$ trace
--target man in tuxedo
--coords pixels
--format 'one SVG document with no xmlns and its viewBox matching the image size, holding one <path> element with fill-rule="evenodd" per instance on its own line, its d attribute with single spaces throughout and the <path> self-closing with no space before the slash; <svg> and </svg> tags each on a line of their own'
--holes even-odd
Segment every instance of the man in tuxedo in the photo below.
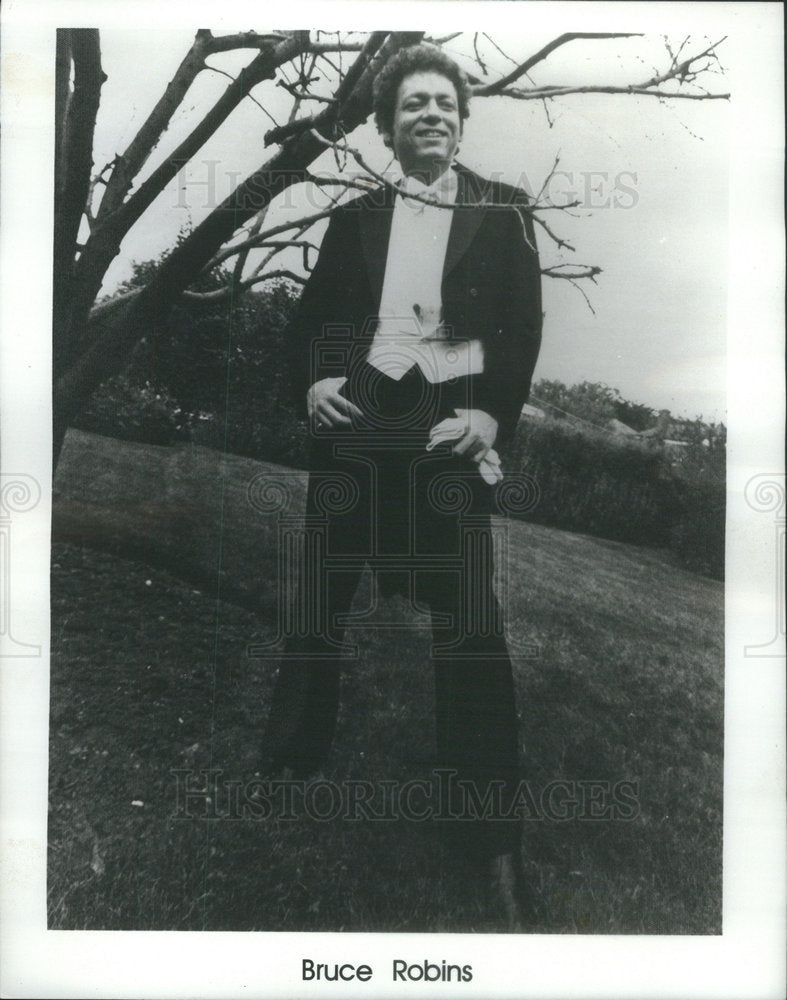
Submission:
<svg viewBox="0 0 787 1000">
<path fill-rule="evenodd" d="M 364 565 L 372 566 L 382 593 L 403 593 L 417 610 L 431 612 L 438 763 L 474 785 L 480 802 L 494 782 L 510 797 L 518 781 L 518 739 L 514 688 L 501 611 L 492 586 L 494 539 L 490 520 L 496 483 L 502 476 L 496 449 L 512 434 L 528 392 L 541 334 L 540 270 L 526 194 L 518 189 L 483 179 L 454 162 L 469 104 L 469 85 L 459 67 L 440 50 L 423 44 L 399 51 L 384 67 L 375 83 L 375 115 L 379 133 L 398 161 L 403 177 L 334 210 L 316 265 L 305 288 L 292 336 L 292 370 L 298 401 L 313 430 L 306 524 L 322 524 L 319 545 L 312 546 L 301 587 L 300 628 L 286 643 L 266 735 L 267 750 L 278 773 L 305 778 L 315 773 L 328 757 L 339 705 L 340 657 L 345 624 Z M 488 866 L 493 889 L 512 927 L 519 921 L 516 885 L 519 850 L 518 824 L 495 817 L 459 825 L 473 854 Z"/>
</svg>

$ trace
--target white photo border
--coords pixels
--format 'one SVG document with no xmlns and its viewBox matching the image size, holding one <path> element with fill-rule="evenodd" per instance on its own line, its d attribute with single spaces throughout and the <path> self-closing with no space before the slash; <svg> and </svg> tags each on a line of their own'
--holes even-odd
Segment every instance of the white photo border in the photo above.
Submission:
<svg viewBox="0 0 787 1000">
<path fill-rule="evenodd" d="M 766 998 L 783 996 L 785 931 L 784 658 L 746 656 L 745 649 L 770 639 L 778 591 L 773 511 L 753 509 L 746 491 L 755 476 L 770 476 L 783 490 L 784 344 L 783 121 L 782 6 L 774 3 L 589 3 L 371 2 L 288 4 L 286 18 L 294 25 L 368 27 L 494 26 L 527 17 L 584 30 L 685 31 L 728 33 L 732 56 L 731 233 L 729 283 L 727 584 L 723 934 L 709 937 L 308 934 L 308 954 L 325 961 L 370 962 L 380 972 L 369 984 L 353 984 L 353 996 L 452 995 L 506 997 Z M 2 475 L 30 477 L 41 487 L 41 499 L 15 521 L 13 590 L 8 594 L 16 634 L 41 646 L 41 658 L 2 658 L 1 708 L 2 896 L 0 993 L 18 997 L 226 997 L 340 996 L 336 983 L 303 984 L 298 977 L 305 935 L 281 933 L 47 931 L 46 927 L 50 466 L 51 197 L 53 156 L 54 28 L 65 24 L 238 27 L 267 14 L 251 3 L 124 2 L 111 11 L 97 2 L 28 0 L 4 6 L 2 29 L 2 358 Z M 471 962 L 476 974 L 472 984 L 392 984 L 387 974 L 392 958 L 405 955 Z"/>
</svg>

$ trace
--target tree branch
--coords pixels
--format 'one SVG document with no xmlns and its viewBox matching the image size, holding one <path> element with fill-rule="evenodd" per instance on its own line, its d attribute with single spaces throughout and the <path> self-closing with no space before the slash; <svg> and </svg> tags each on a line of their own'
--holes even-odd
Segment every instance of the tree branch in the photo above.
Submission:
<svg viewBox="0 0 787 1000">
<path fill-rule="evenodd" d="M 306 50 L 311 53 L 318 55 L 323 55 L 329 53 L 358 52 L 363 52 L 366 46 L 366 42 L 329 43 L 324 43 L 310 42 Z M 387 35 L 387 32 L 382 33 Z"/>
<path fill-rule="evenodd" d="M 304 90 L 298 90 L 298 84 L 290 84 L 280 79 L 276 85 L 288 91 L 294 97 L 299 101 L 310 100 L 331 105 L 336 104 L 336 99 L 310 93 Z"/>
<path fill-rule="evenodd" d="M 538 223 L 551 239 L 556 243 L 557 247 L 561 249 L 565 248 L 573 252 L 575 251 L 575 247 L 567 241 L 559 237 L 554 233 L 546 222 L 534 213 L 533 216 L 535 222 Z M 566 205 L 565 209 L 572 206 Z"/>
<path fill-rule="evenodd" d="M 54 383 L 55 422 L 53 439 L 56 454 L 70 419 L 82 404 L 86 394 L 117 368 L 139 338 L 155 329 L 192 278 L 242 224 L 293 183 L 303 179 L 304 172 L 324 147 L 311 136 L 303 135 L 291 140 L 233 191 L 166 259 L 157 270 L 156 279 L 118 312 L 87 323 L 84 350 L 78 360 Z M 420 40 L 422 33 L 394 33 L 389 35 L 371 58 L 367 58 L 370 42 L 345 76 L 337 91 L 345 98 L 331 117 L 350 131 L 365 120 L 371 110 L 373 77 L 381 64 L 402 47 Z"/>
<path fill-rule="evenodd" d="M 264 140 L 265 147 L 276 144 L 280 144 L 287 139 L 298 135 L 317 127 L 321 119 L 321 115 L 312 115 L 307 117 L 293 120 L 284 125 L 272 129 L 265 133 Z"/>
<path fill-rule="evenodd" d="M 481 96 L 491 96 L 499 93 L 526 73 L 534 66 L 545 59 L 558 48 L 574 40 L 587 39 L 608 39 L 632 37 L 641 37 L 641 33 L 566 33 L 559 36 L 498 80 L 487 84 L 479 84 L 473 88 L 474 95 Z"/>
<path fill-rule="evenodd" d="M 103 212 L 106 193 L 97 216 L 98 225 L 87 244 L 77 267 L 74 308 L 75 314 L 86 313 L 98 292 L 104 273 L 118 250 L 123 237 L 177 173 L 215 132 L 254 85 L 267 78 L 273 78 L 276 68 L 296 55 L 304 43 L 304 32 L 295 32 L 276 45 L 261 52 L 227 89 L 219 100 L 174 152 L 148 177 L 134 194 L 107 217 Z M 125 189 L 129 189 L 132 177 L 124 176 L 127 166 L 124 153 L 123 162 L 119 167 Z"/>
<path fill-rule="evenodd" d="M 55 171 L 56 183 L 65 174 L 66 127 L 68 115 L 68 109 L 71 98 L 71 88 L 70 84 L 72 53 L 71 40 L 71 31 L 67 29 L 57 29 L 56 34 L 56 66 L 55 89 Z"/>
<path fill-rule="evenodd" d="M 344 142 L 326 139 L 318 133 L 312 132 L 313 137 L 326 148 L 333 148 L 352 157 L 361 168 L 368 174 L 370 179 L 377 182 L 380 187 L 388 188 L 396 194 L 402 194 L 410 200 L 419 202 L 448 211 L 453 211 L 458 207 L 454 204 L 441 202 L 430 196 L 407 190 L 400 184 L 391 180 L 383 174 L 375 170 L 368 164 L 359 150 Z M 537 212 L 550 210 L 563 211 L 579 205 L 579 200 L 560 205 L 531 203 L 516 206 L 518 211 L 533 214 Z M 359 181 L 355 181 L 336 178 L 328 181 L 328 183 L 340 183 L 348 187 L 358 187 L 365 191 L 373 190 L 373 185 Z M 559 245 L 572 249 L 569 244 L 559 240 L 541 220 L 537 219 Z M 511 207 L 510 203 L 497 203 L 489 201 L 484 203 L 492 207 Z M 539 193 L 539 198 L 554 172 L 557 160 Z"/>
<path fill-rule="evenodd" d="M 125 151 L 116 158 L 115 166 L 96 216 L 101 220 L 118 209 L 123 202 L 135 178 L 155 148 L 197 75 L 204 67 L 205 56 L 210 52 L 211 32 L 206 30 L 198 30 L 190 48 L 161 97 Z"/>
<path fill-rule="evenodd" d="M 273 144 L 281 143 L 287 139 L 315 129 L 320 130 L 333 128 L 336 124 L 342 121 L 342 105 L 350 102 L 354 90 L 365 74 L 367 78 L 364 90 L 371 94 L 371 78 L 368 77 L 370 65 L 385 44 L 387 32 L 373 32 L 364 45 L 360 56 L 352 65 L 341 81 L 334 95 L 335 103 L 327 108 L 318 115 L 296 120 L 266 133 L 264 140 L 266 147 Z M 402 37 L 418 40 L 422 37 L 422 33 L 406 33 Z M 377 59 L 378 66 L 385 61 Z M 363 118 L 368 116 L 370 105 Z M 345 112 L 350 110 L 349 106 Z"/>
<path fill-rule="evenodd" d="M 487 67 L 483 60 L 478 47 L 478 33 L 476 32 L 473 36 L 473 46 L 476 62 L 484 75 L 487 75 L 488 71 Z"/>
<path fill-rule="evenodd" d="M 507 87 L 494 91 L 500 95 L 522 100 L 551 98 L 573 94 L 598 93 L 651 96 L 669 98 L 697 100 L 720 99 L 729 99 L 730 93 L 713 93 L 703 90 L 697 93 L 682 90 L 674 91 L 660 90 L 661 85 L 670 81 L 676 81 L 680 88 L 687 83 L 694 83 L 698 74 L 709 67 L 696 68 L 695 64 L 704 59 L 717 59 L 716 50 L 725 39 L 724 37 L 709 46 L 703 51 L 678 62 L 677 57 L 685 46 L 685 40 L 676 55 L 666 46 L 671 58 L 670 67 L 662 73 L 656 73 L 648 79 L 640 83 L 623 86 L 607 85 L 595 85 L 564 87 L 550 85 L 527 88 Z M 484 87 L 475 87 L 473 93 L 486 96 Z"/>
<path fill-rule="evenodd" d="M 272 79 L 278 66 L 292 59 L 304 46 L 303 32 L 292 32 L 277 44 L 269 46 L 252 61 L 227 88 L 221 97 L 190 134 L 141 186 L 123 207 L 125 218 L 135 221 L 174 176 L 184 163 L 188 162 L 220 126 L 254 86 L 266 79 Z M 162 132 L 168 123 L 168 119 L 156 123 Z M 197 71 L 204 67 L 204 53 Z M 128 152 L 123 157 L 124 161 L 129 162 Z M 139 166 L 128 182 L 137 174 Z M 139 134 L 132 145 L 137 144 Z"/>
<path fill-rule="evenodd" d="M 442 36 L 437 37 L 427 36 L 422 40 L 425 42 L 439 47 L 461 36 L 463 32 L 455 32 Z"/>
<path fill-rule="evenodd" d="M 211 32 L 207 30 L 206 54 L 218 53 L 245 48 L 254 48 L 261 49 L 282 41 L 287 37 L 288 33 L 278 32 L 259 33 L 251 31 L 214 37 Z"/>
<path fill-rule="evenodd" d="M 273 122 L 274 126 L 278 126 L 278 123 L 271 113 L 249 92 L 245 96 L 259 107 L 262 112 Z M 206 63 L 204 68 L 209 71 L 225 77 L 234 83 L 238 80 L 225 70 L 210 65 Z"/>
<path fill-rule="evenodd" d="M 240 283 L 248 256 L 249 250 L 242 248 L 237 256 L 233 270 L 233 280 L 236 284 Z M 259 234 L 265 219 L 268 213 L 269 206 L 265 206 L 257 215 L 250 230 L 252 236 Z"/>
<path fill-rule="evenodd" d="M 239 253 L 259 247 L 261 242 L 268 240 L 272 237 L 284 232 L 302 227 L 302 232 L 317 222 L 330 216 L 334 208 L 330 208 L 300 219 L 277 225 L 250 237 L 241 243 L 226 247 L 217 253 L 205 264 L 200 273 L 204 274 L 213 270 L 226 260 Z"/>
<path fill-rule="evenodd" d="M 57 180 L 55 195 L 55 266 L 67 273 L 73 261 L 73 251 L 91 182 L 93 136 L 100 98 L 101 87 L 106 77 L 101 68 L 99 33 L 96 29 L 66 29 L 58 32 L 59 57 L 57 65 L 66 78 L 58 84 L 58 109 L 65 117 L 55 130 L 59 138 Z M 68 89 L 71 59 L 74 64 L 74 91 L 64 99 L 63 91 Z"/>
<path fill-rule="evenodd" d="M 228 285 L 224 288 L 203 292 L 198 292 L 187 290 L 182 292 L 183 298 L 193 301 L 214 302 L 227 300 L 250 289 L 261 282 L 278 278 L 286 278 L 302 285 L 306 283 L 307 279 L 287 269 L 279 269 L 270 272 Z"/>
<path fill-rule="evenodd" d="M 56 67 L 61 79 L 56 84 L 56 111 L 64 117 L 56 123 L 56 148 L 57 164 L 54 200 L 53 291 L 53 319 L 55 338 L 53 365 L 59 371 L 67 361 L 72 345 L 72 339 L 67 333 L 67 315 L 70 307 L 71 277 L 73 272 L 79 228 L 84 214 L 91 183 L 93 138 L 102 85 L 107 76 L 102 72 L 99 34 L 96 29 L 62 29 L 58 31 Z M 74 87 L 71 93 L 69 82 L 72 59 L 74 68 Z"/>
<path fill-rule="evenodd" d="M 499 96 L 509 97 L 520 100 L 539 99 L 565 96 L 571 94 L 603 93 L 608 94 L 636 95 L 675 99 L 704 100 L 720 99 L 729 100 L 731 93 L 697 93 L 665 91 L 648 89 L 642 86 L 631 85 L 627 86 L 597 85 L 572 87 L 542 87 L 525 90 L 517 88 L 510 88 L 504 91 L 500 92 Z"/>
<path fill-rule="evenodd" d="M 593 315 L 596 314 L 591 302 L 586 292 L 577 282 L 573 277 L 569 276 L 567 277 L 571 285 L 579 291 L 583 297 L 587 306 Z"/>
<path fill-rule="evenodd" d="M 261 276 L 270 263 L 282 250 L 284 246 L 277 248 L 274 244 L 274 248 L 264 255 L 263 260 L 253 269 L 251 277 Z M 307 225 L 298 228 L 292 238 L 296 240 L 303 236 L 309 226 Z M 303 261 L 305 271 L 310 272 L 311 270 L 308 264 L 308 250 L 303 251 L 304 256 Z"/>
<path fill-rule="evenodd" d="M 602 268 L 596 265 L 583 265 L 564 263 L 562 264 L 552 265 L 541 269 L 541 274 L 548 277 L 568 280 L 585 279 L 595 280 L 596 276 L 602 273 Z M 574 270 L 564 270 L 562 269 L 573 269 Z"/>
<path fill-rule="evenodd" d="M 277 241 L 265 240 L 255 245 L 258 249 L 273 249 L 274 253 L 268 256 L 269 260 L 278 253 L 286 249 L 293 248 L 300 248 L 302 252 L 302 261 L 304 270 L 308 272 L 311 270 L 308 261 L 308 251 L 312 249 L 315 253 L 319 253 L 319 247 L 310 241 L 297 239 L 281 240 Z"/>
</svg>

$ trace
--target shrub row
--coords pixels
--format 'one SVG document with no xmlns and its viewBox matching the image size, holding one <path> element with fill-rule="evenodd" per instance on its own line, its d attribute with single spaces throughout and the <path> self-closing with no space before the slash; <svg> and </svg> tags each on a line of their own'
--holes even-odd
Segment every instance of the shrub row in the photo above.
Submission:
<svg viewBox="0 0 787 1000">
<path fill-rule="evenodd" d="M 288 325 L 298 294 L 284 283 L 260 293 L 248 294 L 229 312 L 227 306 L 182 305 L 173 312 L 167 332 L 141 344 L 125 373 L 103 384 L 75 424 L 83 430 L 156 444 L 192 442 L 254 458 L 303 468 L 307 459 L 308 433 L 305 424 L 296 417 L 284 361 Z M 721 578 L 724 564 L 724 487 L 715 483 L 691 482 L 678 463 L 671 463 L 662 449 L 642 441 L 618 438 L 548 417 L 543 420 L 523 419 L 504 455 L 508 469 L 520 469 L 538 482 L 539 501 L 526 518 L 543 524 L 632 543 L 669 547 L 686 567 Z"/>
<path fill-rule="evenodd" d="M 623 438 L 612 438 L 599 432 L 548 418 L 542 420 L 522 419 L 506 454 L 508 467 L 519 469 L 533 478 L 538 488 L 538 501 L 526 517 L 538 523 L 632 543 L 669 547 L 687 568 L 721 578 L 724 570 L 725 485 L 709 482 L 695 483 L 686 477 L 679 461 L 672 461 L 659 445 Z"/>
<path fill-rule="evenodd" d="M 307 428 L 296 416 L 284 362 L 287 330 L 298 295 L 283 282 L 262 293 L 249 293 L 230 309 L 226 304 L 206 305 L 185 300 L 171 313 L 167 328 L 141 342 L 124 373 L 103 384 L 73 424 L 82 430 L 155 444 L 172 444 L 188 441 L 245 456 L 296 466 L 306 465 Z"/>
</svg>

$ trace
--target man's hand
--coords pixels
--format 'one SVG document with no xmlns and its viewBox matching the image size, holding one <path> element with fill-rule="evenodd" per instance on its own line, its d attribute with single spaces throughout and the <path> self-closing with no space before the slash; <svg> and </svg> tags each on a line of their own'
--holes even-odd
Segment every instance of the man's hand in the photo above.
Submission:
<svg viewBox="0 0 787 1000">
<path fill-rule="evenodd" d="M 457 417 L 465 421 L 466 427 L 465 434 L 457 441 L 452 450 L 454 455 L 462 455 L 471 459 L 480 460 L 494 445 L 498 429 L 498 421 L 485 411 L 478 409 L 455 409 Z"/>
<path fill-rule="evenodd" d="M 347 380 L 346 377 L 333 377 L 319 380 L 310 387 L 307 393 L 307 413 L 313 424 L 321 427 L 330 428 L 349 427 L 352 423 L 351 417 L 362 417 L 363 415 L 359 408 L 340 394 L 339 390 Z"/>
</svg>

